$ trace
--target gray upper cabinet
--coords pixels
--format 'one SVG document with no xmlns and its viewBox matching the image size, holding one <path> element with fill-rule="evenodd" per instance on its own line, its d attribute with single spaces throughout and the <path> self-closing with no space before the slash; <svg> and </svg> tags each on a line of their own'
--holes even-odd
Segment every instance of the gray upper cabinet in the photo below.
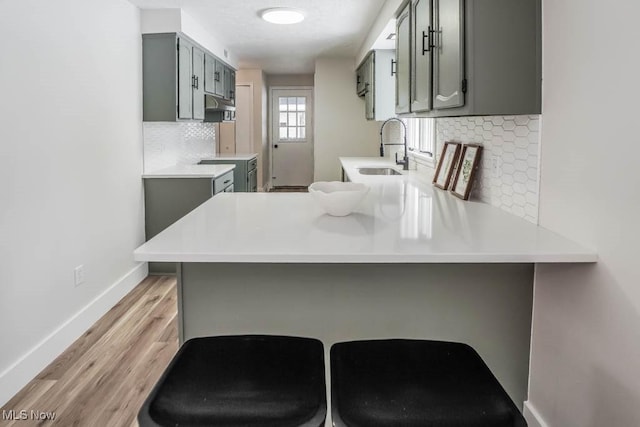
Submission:
<svg viewBox="0 0 640 427">
<path fill-rule="evenodd" d="M 541 0 L 407 0 L 398 10 L 397 57 L 400 62 L 404 55 L 404 29 L 402 25 L 410 6 L 410 59 L 411 73 L 408 84 L 403 74 L 397 73 L 397 86 L 399 90 L 410 84 L 410 107 L 405 109 L 402 102 L 398 102 L 397 112 L 427 117 L 494 115 L 540 114 L 541 109 Z M 398 100 L 405 99 L 399 93 Z"/>
<path fill-rule="evenodd" d="M 235 103 L 235 71 L 228 67 L 224 67 L 224 98 L 231 101 Z"/>
<path fill-rule="evenodd" d="M 196 47 L 192 47 L 193 65 L 193 79 L 192 83 L 193 93 L 193 119 L 199 120 L 203 120 L 205 115 L 204 95 L 205 75 L 205 55 L 203 51 Z"/>
<path fill-rule="evenodd" d="M 413 59 L 412 63 L 410 84 L 411 88 L 411 111 L 416 112 L 432 110 L 432 57 L 431 53 L 433 36 L 431 5 L 431 0 L 411 0 L 411 56 Z"/>
<path fill-rule="evenodd" d="M 215 79 L 216 61 L 215 57 L 209 54 L 205 54 L 205 68 L 204 89 L 205 93 L 210 94 L 215 94 L 215 85 L 216 81 Z"/>
<path fill-rule="evenodd" d="M 224 96 L 225 92 L 224 77 L 224 68 L 225 70 L 224 64 L 220 61 L 216 60 L 215 70 L 214 74 L 215 86 L 215 94 L 219 96 Z"/>
<path fill-rule="evenodd" d="M 434 7 L 433 12 L 435 30 L 432 34 L 433 64 L 433 90 L 434 94 L 433 107 L 439 109 L 458 107 L 464 105 L 464 94 L 466 90 L 464 81 L 464 0 L 434 0 Z"/>
<path fill-rule="evenodd" d="M 406 4 L 401 10 L 397 17 L 396 24 L 396 68 L 395 72 L 396 78 L 396 97 L 395 112 L 399 114 L 410 112 L 410 49 L 411 43 L 410 20 L 410 5 Z"/>
<path fill-rule="evenodd" d="M 177 72 L 178 76 L 178 102 L 177 106 L 178 114 L 178 119 L 193 119 L 193 60 L 192 51 L 193 47 L 191 43 L 181 38 L 177 38 L 178 62 Z"/>
<path fill-rule="evenodd" d="M 143 121 L 205 120 L 205 93 L 215 94 L 225 89 L 216 79 L 217 70 L 229 69 L 235 76 L 235 71 L 223 63 L 209 52 L 187 37 L 180 33 L 143 34 Z"/>
<path fill-rule="evenodd" d="M 371 120 L 382 121 L 395 116 L 395 80 L 394 76 L 395 68 L 395 50 L 377 49 L 379 50 L 370 50 L 356 70 L 356 86 L 359 96 L 363 97 L 365 102 L 365 116 L 367 120 Z"/>
</svg>

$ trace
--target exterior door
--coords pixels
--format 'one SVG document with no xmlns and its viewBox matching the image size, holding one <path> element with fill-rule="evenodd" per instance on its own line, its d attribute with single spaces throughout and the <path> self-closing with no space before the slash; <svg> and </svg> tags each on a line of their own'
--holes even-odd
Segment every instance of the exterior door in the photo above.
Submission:
<svg viewBox="0 0 640 427">
<path fill-rule="evenodd" d="M 271 135 L 272 157 L 272 185 L 276 187 L 297 186 L 309 186 L 313 181 L 313 102 L 312 89 L 292 88 L 271 89 L 271 104 L 272 130 Z"/>
</svg>

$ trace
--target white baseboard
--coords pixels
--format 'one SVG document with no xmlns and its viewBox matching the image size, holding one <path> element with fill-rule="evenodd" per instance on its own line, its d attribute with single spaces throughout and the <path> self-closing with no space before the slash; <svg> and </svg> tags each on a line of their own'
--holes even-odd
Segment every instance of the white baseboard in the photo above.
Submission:
<svg viewBox="0 0 640 427">
<path fill-rule="evenodd" d="M 550 427 L 544 420 L 541 415 L 538 411 L 533 405 L 530 401 L 524 401 L 524 412 L 523 414 L 528 424 L 528 427 Z"/>
<path fill-rule="evenodd" d="M 71 317 L 48 336 L 46 337 L 12 365 L 0 374 L 0 407 L 5 404 L 49 364 L 97 321 L 101 317 L 148 275 L 148 263 L 140 263 Z"/>
</svg>

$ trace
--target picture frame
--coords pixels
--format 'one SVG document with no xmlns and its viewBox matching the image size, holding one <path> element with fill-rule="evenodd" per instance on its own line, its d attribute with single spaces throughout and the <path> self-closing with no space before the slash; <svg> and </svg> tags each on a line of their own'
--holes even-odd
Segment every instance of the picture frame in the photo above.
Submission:
<svg viewBox="0 0 640 427">
<path fill-rule="evenodd" d="M 437 165 L 432 183 L 437 187 L 445 190 L 449 189 L 456 166 L 458 163 L 462 145 L 461 143 L 451 141 L 447 141 L 444 145 L 443 150 Z"/>
<path fill-rule="evenodd" d="M 464 200 L 468 200 L 479 163 L 483 147 L 479 144 L 467 144 L 463 146 L 451 190 L 454 195 Z"/>
</svg>

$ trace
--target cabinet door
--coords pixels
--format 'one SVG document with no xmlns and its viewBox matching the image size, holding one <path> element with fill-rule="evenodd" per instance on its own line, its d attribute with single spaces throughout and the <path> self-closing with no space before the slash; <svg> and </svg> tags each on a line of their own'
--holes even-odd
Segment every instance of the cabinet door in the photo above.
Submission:
<svg viewBox="0 0 640 427">
<path fill-rule="evenodd" d="M 193 119 L 203 120 L 205 115 L 204 106 L 204 89 L 205 59 L 205 55 L 203 51 L 193 46 L 192 52 L 193 60 Z"/>
<path fill-rule="evenodd" d="M 432 12 L 432 0 L 412 0 L 411 5 L 411 33 L 412 44 L 411 48 L 412 58 L 411 87 L 411 111 L 427 111 L 431 110 L 432 97 L 432 62 L 431 64 L 433 39 Z"/>
<path fill-rule="evenodd" d="M 464 105 L 463 82 L 464 78 L 464 0 L 434 0 L 434 14 L 436 30 L 434 34 L 434 95 L 433 109 L 439 109 L 458 107 Z"/>
<path fill-rule="evenodd" d="M 205 54 L 205 65 L 204 88 L 205 93 L 215 94 L 215 65 L 216 61 L 214 57 L 209 54 Z"/>
<path fill-rule="evenodd" d="M 233 69 L 229 69 L 229 73 L 230 75 L 229 80 L 228 97 L 232 103 L 234 106 L 235 104 L 236 90 L 236 74 L 234 70 Z"/>
<path fill-rule="evenodd" d="M 409 11 L 410 5 L 407 5 L 399 15 L 396 22 L 396 107 L 395 109 L 396 113 L 406 113 L 410 111 L 410 58 L 410 28 Z"/>
<path fill-rule="evenodd" d="M 193 72 L 192 67 L 193 63 L 192 56 L 192 45 L 183 39 L 178 39 L 178 104 L 177 108 L 178 112 L 178 119 L 192 119 L 193 115 L 192 111 L 193 91 L 192 85 L 193 83 Z"/>
<path fill-rule="evenodd" d="M 375 54 L 371 54 L 368 58 L 365 64 L 365 78 L 364 76 L 366 90 L 365 97 L 365 116 L 367 120 L 371 120 L 375 119 Z"/>
<path fill-rule="evenodd" d="M 214 76 L 215 84 L 215 94 L 219 96 L 224 96 L 225 91 L 224 80 L 224 64 L 220 61 L 216 60 Z"/>
<path fill-rule="evenodd" d="M 359 97 L 363 91 L 364 87 L 364 79 L 363 72 L 364 64 L 362 64 L 356 71 L 356 93 L 357 93 Z"/>
<path fill-rule="evenodd" d="M 230 93 L 231 75 L 230 71 L 232 71 L 227 67 L 225 65 L 223 73 L 224 88 L 224 92 L 223 95 L 224 99 L 230 99 Z"/>
</svg>

